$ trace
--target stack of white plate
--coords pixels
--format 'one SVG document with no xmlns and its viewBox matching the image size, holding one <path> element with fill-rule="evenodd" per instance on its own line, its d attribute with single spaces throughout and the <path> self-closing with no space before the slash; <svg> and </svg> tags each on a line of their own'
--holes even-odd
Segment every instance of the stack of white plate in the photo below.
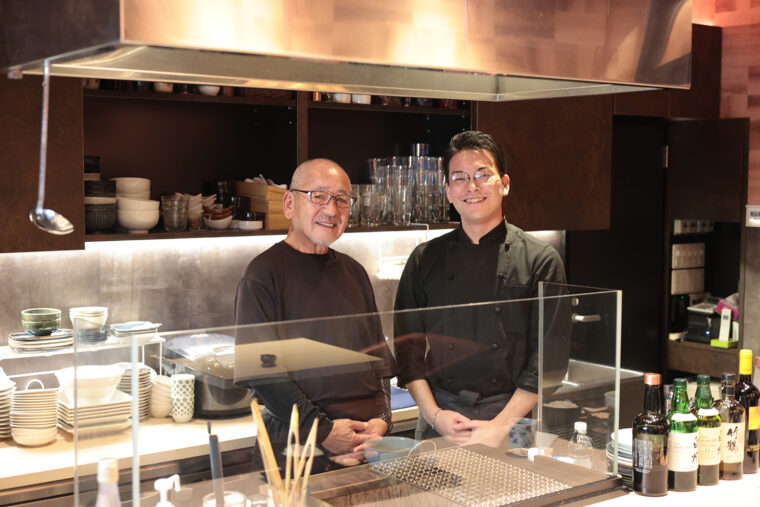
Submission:
<svg viewBox="0 0 760 507">
<path fill-rule="evenodd" d="M 12 393 L 10 408 L 10 425 L 13 438 L 18 444 L 26 446 L 36 446 L 43 445 L 55 440 L 57 432 L 56 421 L 57 421 L 56 410 L 57 389 L 42 389 L 17 391 Z"/>
<path fill-rule="evenodd" d="M 0 367 L 0 439 L 11 437 L 10 420 L 10 402 L 12 393 L 16 390 L 16 384 L 5 375 L 4 371 Z"/>
<path fill-rule="evenodd" d="M 107 433 L 123 430 L 131 425 L 131 396 L 117 390 L 111 399 L 105 403 L 79 404 L 75 410 L 73 400 L 69 399 L 65 392 L 61 391 L 58 397 L 57 405 L 58 427 L 73 434 L 75 422 L 77 426 L 77 432 L 79 436 Z"/>
<path fill-rule="evenodd" d="M 151 334 L 155 334 L 161 325 L 161 323 L 155 323 L 147 321 L 130 321 L 128 322 L 112 324 L 110 326 L 110 334 L 119 338 L 133 336 L 131 335 L 142 336 Z"/>
<path fill-rule="evenodd" d="M 151 380 L 151 374 L 155 370 L 143 364 L 138 364 L 138 389 L 139 411 L 139 417 L 141 421 L 150 417 L 150 407 L 151 389 L 152 385 Z M 117 387 L 118 390 L 128 394 L 131 394 L 131 387 L 132 371 L 130 363 L 118 363 L 118 365 L 124 367 L 124 373 Z"/>
<path fill-rule="evenodd" d="M 151 379 L 153 384 L 151 393 L 150 412 L 153 417 L 161 418 L 169 416 L 171 412 L 171 381 L 169 377 L 162 375 L 156 375 Z"/>
<path fill-rule="evenodd" d="M 632 428 L 618 429 L 618 451 L 617 455 L 618 471 L 622 478 L 624 485 L 632 487 Z M 612 433 L 610 441 L 607 443 L 606 452 L 607 457 L 610 464 L 614 461 L 614 433 Z"/>
<path fill-rule="evenodd" d="M 72 329 L 58 329 L 49 335 L 37 336 L 24 332 L 9 333 L 8 344 L 11 349 L 18 351 L 32 351 L 51 350 L 69 347 L 73 344 L 74 338 Z"/>
</svg>

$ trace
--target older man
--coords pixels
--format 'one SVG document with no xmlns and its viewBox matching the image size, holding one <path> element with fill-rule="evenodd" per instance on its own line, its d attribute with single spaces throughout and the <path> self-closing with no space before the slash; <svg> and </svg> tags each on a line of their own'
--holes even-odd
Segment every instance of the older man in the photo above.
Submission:
<svg viewBox="0 0 760 507">
<path fill-rule="evenodd" d="M 315 159 L 301 164 L 293 174 L 290 190 L 283 197 L 284 213 L 291 221 L 287 237 L 252 260 L 246 269 L 237 289 L 235 319 L 237 327 L 236 342 L 242 344 L 265 339 L 280 339 L 302 337 L 375 356 L 378 360 L 354 366 L 350 372 L 326 369 L 318 378 L 310 371 L 308 378 L 301 372 L 289 372 L 286 378 L 278 377 L 250 384 L 265 405 L 264 420 L 278 460 L 285 445 L 292 404 L 299 406 L 301 437 L 305 437 L 315 418 L 319 421 L 317 442 L 327 455 L 345 455 L 354 451 L 369 439 L 381 436 L 390 428 L 390 408 L 388 379 L 394 375 L 395 366 L 378 319 L 370 314 L 377 312 L 374 296 L 368 275 L 361 265 L 350 257 L 328 247 L 345 232 L 351 201 L 349 177 L 339 165 L 328 159 Z M 277 326 L 242 326 L 246 324 L 288 321 L 349 315 L 362 316 L 318 320 Z M 330 469 L 330 462 L 325 459 L 315 461 L 314 471 Z"/>
</svg>

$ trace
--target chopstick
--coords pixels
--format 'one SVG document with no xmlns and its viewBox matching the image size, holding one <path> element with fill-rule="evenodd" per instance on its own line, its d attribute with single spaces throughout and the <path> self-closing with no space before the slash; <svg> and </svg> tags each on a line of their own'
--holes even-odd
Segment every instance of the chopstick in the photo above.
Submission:
<svg viewBox="0 0 760 507">
<path fill-rule="evenodd" d="M 305 444 L 299 453 L 300 440 L 299 435 L 299 413 L 296 405 L 293 406 L 287 440 L 285 479 L 284 484 L 279 474 L 279 470 L 276 462 L 267 431 L 265 427 L 258 402 L 254 399 L 251 403 L 252 414 L 257 427 L 257 434 L 267 479 L 271 489 L 275 506 L 291 506 L 294 499 L 297 505 L 304 505 L 315 452 L 318 421 L 315 417 Z"/>
<path fill-rule="evenodd" d="M 274 500 L 277 505 L 282 505 L 280 498 L 280 494 L 283 490 L 283 485 L 279 474 L 277 465 L 266 428 L 263 422 L 259 405 L 256 399 L 253 399 L 251 403 L 252 414 L 257 428 L 257 436 L 267 479 L 272 489 Z"/>
</svg>

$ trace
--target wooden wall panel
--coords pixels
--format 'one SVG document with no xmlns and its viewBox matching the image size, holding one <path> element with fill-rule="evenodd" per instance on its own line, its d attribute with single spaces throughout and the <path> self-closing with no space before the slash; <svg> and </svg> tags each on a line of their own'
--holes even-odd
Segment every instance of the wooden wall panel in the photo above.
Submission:
<svg viewBox="0 0 760 507">
<path fill-rule="evenodd" d="M 612 96 L 593 96 L 496 103 L 478 103 L 477 121 L 479 129 L 496 137 L 503 145 L 507 153 L 507 170 L 511 179 L 511 190 L 504 202 L 505 215 L 509 221 L 526 230 L 585 230 L 610 228 L 612 116 Z"/>
<path fill-rule="evenodd" d="M 0 252 L 13 252 L 79 249 L 84 247 L 82 96 L 80 80 L 71 78 L 51 78 L 49 116 L 46 193 L 44 206 L 63 214 L 74 226 L 74 233 L 62 236 L 52 235 L 37 228 L 29 219 L 29 212 L 35 207 L 37 198 L 42 98 L 41 76 L 26 76 L 20 80 L 10 80 L 0 75 L 0 232 Z"/>
</svg>

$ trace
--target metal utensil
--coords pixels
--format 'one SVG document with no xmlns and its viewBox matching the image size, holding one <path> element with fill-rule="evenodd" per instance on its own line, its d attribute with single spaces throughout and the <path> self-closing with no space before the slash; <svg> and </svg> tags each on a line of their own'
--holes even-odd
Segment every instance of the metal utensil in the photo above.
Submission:
<svg viewBox="0 0 760 507">
<path fill-rule="evenodd" d="M 43 208 L 45 190 L 46 168 L 47 138 L 48 121 L 49 99 L 49 60 L 44 60 L 43 84 L 43 96 L 41 130 L 40 155 L 39 167 L 38 198 L 35 209 L 31 211 L 29 216 L 31 221 L 39 228 L 52 234 L 61 235 L 72 233 L 74 229 L 73 225 L 63 216 L 52 210 Z"/>
</svg>

